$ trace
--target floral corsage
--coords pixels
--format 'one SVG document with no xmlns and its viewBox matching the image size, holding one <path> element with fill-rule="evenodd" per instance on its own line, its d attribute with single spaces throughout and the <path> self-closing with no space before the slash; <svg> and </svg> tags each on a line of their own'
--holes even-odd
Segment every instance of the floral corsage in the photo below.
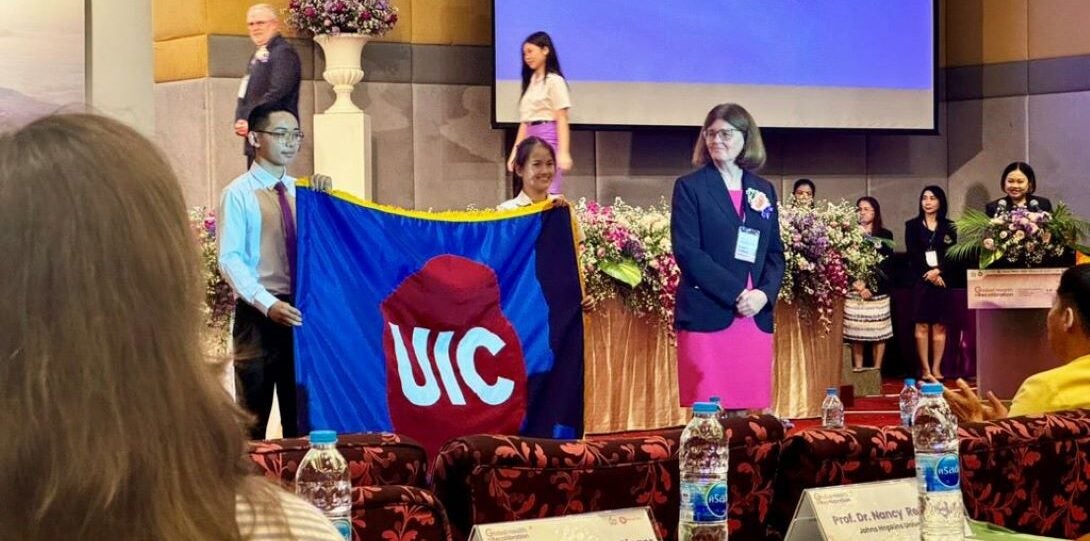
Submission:
<svg viewBox="0 0 1090 541">
<path fill-rule="evenodd" d="M 760 213 L 761 217 L 765 219 L 769 218 L 774 210 L 767 196 L 764 192 L 753 188 L 746 189 L 746 194 L 749 206 L 756 212 Z"/>
</svg>

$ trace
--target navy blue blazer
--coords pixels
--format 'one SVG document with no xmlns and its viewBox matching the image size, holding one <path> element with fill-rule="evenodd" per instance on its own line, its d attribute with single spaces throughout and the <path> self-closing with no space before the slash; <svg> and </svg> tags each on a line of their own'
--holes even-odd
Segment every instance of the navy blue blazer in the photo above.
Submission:
<svg viewBox="0 0 1090 541">
<path fill-rule="evenodd" d="M 676 180 L 672 198 L 671 233 L 674 256 L 681 271 L 675 313 L 676 327 L 680 330 L 707 332 L 721 330 L 730 326 L 736 317 L 735 300 L 746 289 L 748 275 L 752 274 L 753 285 L 765 293 L 769 302 L 754 318 L 759 329 L 771 333 L 773 329 L 773 311 L 784 274 L 785 262 L 779 231 L 776 192 L 768 181 L 748 171 L 743 172 L 742 185 L 743 192 L 753 189 L 764 192 L 773 210 L 767 218 L 751 208 L 747 196 L 743 194 L 744 225 L 761 232 L 754 264 L 734 259 L 738 230 L 743 223 L 736 211 L 722 177 L 714 165 L 710 164 Z"/>
<path fill-rule="evenodd" d="M 251 58 L 247 68 L 247 75 L 249 79 L 244 96 L 237 100 L 235 120 L 248 120 L 250 113 L 259 106 L 268 106 L 278 110 L 290 111 L 298 118 L 298 108 L 301 80 L 301 60 L 295 49 L 285 38 L 278 34 L 265 45 L 269 55 L 265 61 L 258 60 L 256 53 Z M 248 155 L 253 151 L 244 139 L 244 150 Z"/>
</svg>

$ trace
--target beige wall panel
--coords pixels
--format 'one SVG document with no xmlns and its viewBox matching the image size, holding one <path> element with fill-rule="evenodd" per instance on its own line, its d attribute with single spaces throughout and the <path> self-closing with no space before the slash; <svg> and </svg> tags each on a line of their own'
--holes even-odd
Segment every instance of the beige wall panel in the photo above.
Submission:
<svg viewBox="0 0 1090 541">
<path fill-rule="evenodd" d="M 208 16 L 206 0 L 152 0 L 153 39 L 158 42 L 183 37 L 199 35 L 208 33 Z"/>
<path fill-rule="evenodd" d="M 1090 92 L 1069 92 L 1064 93 L 1030 96 L 1028 110 L 1029 162 L 1035 170 L 1039 194 L 1052 200 L 1054 204 L 1058 201 L 1064 201 L 1075 214 L 1084 218 L 1090 216 L 1090 190 L 1088 190 L 1087 173 L 1090 169 L 1090 132 L 1086 128 L 1090 120 Z"/>
<path fill-rule="evenodd" d="M 208 79 L 173 82 L 156 84 L 154 88 L 155 104 L 155 132 L 152 139 L 164 151 L 180 182 L 186 202 L 190 206 L 207 206 L 215 204 L 209 180 L 209 152 L 208 129 L 209 120 L 208 91 Z"/>
<path fill-rule="evenodd" d="M 1083 0 L 1032 0 L 1029 4 L 1029 57 L 1036 59 L 1090 54 L 1090 33 L 1086 30 L 1090 21 L 1090 2 Z"/>
<path fill-rule="evenodd" d="M 1002 62 L 1020 61 L 1028 58 L 1028 0 L 987 0 L 984 5 L 983 16 L 983 63 L 988 64 Z"/>
<path fill-rule="evenodd" d="M 949 102 L 947 106 L 948 122 L 947 121 L 949 201 L 952 212 L 959 215 L 966 208 L 982 209 L 985 203 L 1002 195 L 999 185 L 999 177 L 1002 170 L 1010 161 L 1026 161 L 1028 127 L 1026 110 L 1028 98 L 1022 96 L 979 100 Z"/>
<path fill-rule="evenodd" d="M 492 39 L 491 0 L 415 0 L 412 12 L 412 42 L 423 44 L 464 45 L 491 45 Z"/>
<path fill-rule="evenodd" d="M 1024 60 L 1028 57 L 1028 0 L 948 0 L 945 4 L 945 58 L 947 66 L 961 66 Z"/>
<path fill-rule="evenodd" d="M 205 78 L 208 74 L 208 38 L 205 34 L 164 41 L 158 41 L 154 43 L 154 79 L 157 83 L 161 82 L 187 80 Z"/>
<path fill-rule="evenodd" d="M 430 85 L 413 85 L 413 143 L 415 208 L 423 210 L 430 209 L 438 210 L 463 209 L 470 205 L 481 207 L 495 206 L 505 198 L 507 190 L 503 131 L 489 128 L 491 95 L 489 87 L 453 85 Z"/>
</svg>

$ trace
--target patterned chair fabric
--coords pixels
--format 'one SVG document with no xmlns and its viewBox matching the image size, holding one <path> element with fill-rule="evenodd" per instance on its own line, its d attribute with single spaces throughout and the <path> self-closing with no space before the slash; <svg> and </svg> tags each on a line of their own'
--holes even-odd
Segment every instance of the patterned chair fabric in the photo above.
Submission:
<svg viewBox="0 0 1090 541">
<path fill-rule="evenodd" d="M 963 496 L 968 514 L 975 519 L 991 522 L 1021 532 L 1058 538 L 1071 539 L 1090 533 L 1090 410 L 1077 410 L 1037 416 L 1025 416 L 990 422 L 963 425 L 959 432 Z"/>
<path fill-rule="evenodd" d="M 409 438 L 388 433 L 338 435 L 337 449 L 348 461 L 352 487 L 352 517 L 355 540 L 380 539 L 430 541 L 449 541 L 451 536 L 450 526 L 444 509 L 431 492 L 426 490 L 427 460 L 423 446 Z M 300 462 L 310 447 L 306 438 L 295 438 L 251 442 L 249 457 L 269 479 L 290 489 Z"/>
<path fill-rule="evenodd" d="M 963 498 L 969 516 L 1025 533 L 1071 539 L 1090 532 L 1090 410 L 1077 410 L 1037 416 L 1026 416 L 995 421 L 962 425 L 959 430 Z M 876 481 L 915 476 L 914 451 L 909 430 L 898 426 L 882 428 L 851 426 L 838 430 L 810 429 L 790 436 L 783 443 L 771 522 L 778 535 L 784 535 L 803 491 L 808 488 Z"/>
<path fill-rule="evenodd" d="M 865 426 L 849 426 L 842 429 L 809 429 L 793 434 L 784 441 L 779 463 L 780 468 L 775 485 L 774 500 L 770 524 L 775 533 L 770 537 L 777 539 L 784 537 L 804 489 L 811 488 L 877 481 L 915 476 L 914 449 L 910 432 L 905 428 L 899 426 L 880 428 Z"/>
<path fill-rule="evenodd" d="M 352 486 L 389 485 L 408 485 L 426 489 L 427 459 L 423 447 L 412 439 L 389 433 L 338 434 L 337 450 L 348 460 Z M 307 438 L 294 438 L 250 442 L 250 459 L 261 467 L 267 477 L 286 486 L 293 484 L 296 469 L 310 447 Z"/>
<path fill-rule="evenodd" d="M 466 539 L 474 524 L 528 519 L 632 507 L 650 507 L 660 536 L 668 540 L 676 539 L 679 508 L 678 447 L 682 430 L 681 426 L 657 431 L 595 435 L 583 440 L 559 440 L 483 435 L 458 438 L 445 444 L 436 459 L 434 489 L 450 516 L 456 540 Z M 727 424 L 730 443 L 729 499 L 730 538 L 734 541 L 763 539 L 784 427 L 772 416 L 730 419 Z"/>
</svg>

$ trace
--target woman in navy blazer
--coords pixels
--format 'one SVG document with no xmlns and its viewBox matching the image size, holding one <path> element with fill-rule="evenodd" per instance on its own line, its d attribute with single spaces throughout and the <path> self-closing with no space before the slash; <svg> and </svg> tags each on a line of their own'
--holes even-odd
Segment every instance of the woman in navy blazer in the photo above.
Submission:
<svg viewBox="0 0 1090 541">
<path fill-rule="evenodd" d="M 750 113 L 737 104 L 716 105 L 707 115 L 693 152 L 693 164 L 701 168 L 678 179 L 673 190 L 671 225 L 673 251 L 681 272 L 675 315 L 678 338 L 679 388 L 682 406 L 717 395 L 725 409 L 766 409 L 771 403 L 773 309 L 784 273 L 784 257 L 779 231 L 776 194 L 771 183 L 751 172 L 764 165 L 765 152 L 760 132 Z"/>
</svg>

